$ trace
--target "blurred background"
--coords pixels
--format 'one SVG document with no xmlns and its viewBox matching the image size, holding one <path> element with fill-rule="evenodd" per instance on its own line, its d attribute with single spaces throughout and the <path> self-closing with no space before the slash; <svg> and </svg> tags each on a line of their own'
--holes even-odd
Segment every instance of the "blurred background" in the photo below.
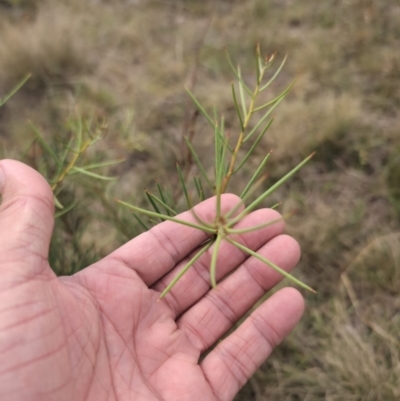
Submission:
<svg viewBox="0 0 400 401">
<path fill-rule="evenodd" d="M 274 353 L 237 396 L 236 400 L 317 401 L 400 401 L 400 27 L 400 4 L 398 0 L 244 0 L 240 1 L 152 0 L 0 0 L 0 98 L 10 91 L 28 72 L 33 75 L 20 91 L 0 109 L 0 156 L 21 159 L 48 176 L 53 172 L 33 131 L 33 124 L 47 142 L 56 148 L 84 121 L 105 128 L 104 138 L 89 153 L 90 160 L 124 159 L 106 172 L 119 178 L 113 183 L 94 183 L 72 175 L 59 197 L 62 202 L 76 206 L 57 221 L 51 252 L 51 266 L 60 274 L 72 274 L 140 232 L 139 223 L 112 203 L 113 196 L 139 204 L 143 202 L 143 188 L 154 187 L 155 178 L 176 187 L 175 161 L 183 156 L 182 136 L 195 129 L 194 142 L 203 158 L 209 157 L 213 139 L 205 121 L 194 113 L 194 107 L 183 88 L 187 84 L 209 110 L 215 105 L 233 131 L 238 127 L 231 99 L 230 83 L 234 78 L 223 53 L 226 47 L 249 83 L 254 79 L 254 48 L 258 41 L 264 54 L 276 51 L 279 63 L 287 52 L 289 60 L 268 94 L 275 97 L 297 76 L 297 84 L 276 111 L 274 123 L 257 150 L 251 167 L 255 167 L 270 149 L 274 150 L 266 169 L 273 183 L 315 149 L 317 156 L 275 194 L 269 205 L 281 200 L 280 212 L 299 211 L 287 223 L 287 231 L 301 243 L 302 257 L 295 275 L 319 291 L 317 295 L 305 293 L 308 308 L 298 328 Z"/>
</svg>

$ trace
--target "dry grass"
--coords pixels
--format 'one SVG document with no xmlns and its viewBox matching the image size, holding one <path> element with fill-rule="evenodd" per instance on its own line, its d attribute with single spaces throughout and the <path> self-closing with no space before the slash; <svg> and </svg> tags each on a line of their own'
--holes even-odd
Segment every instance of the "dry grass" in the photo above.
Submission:
<svg viewBox="0 0 400 401">
<path fill-rule="evenodd" d="M 245 78 L 252 73 L 252 47 L 258 40 L 266 52 L 279 51 L 279 59 L 288 51 L 290 55 L 285 70 L 268 96 L 273 96 L 298 75 L 298 82 L 286 101 L 277 110 L 272 129 L 258 150 L 260 158 L 273 147 L 274 151 L 268 170 L 271 182 L 314 149 L 318 155 L 290 184 L 279 190 L 270 203 L 283 200 L 282 211 L 297 209 L 299 213 L 288 222 L 288 231 L 300 241 L 304 253 L 297 274 L 319 290 L 318 296 L 307 296 L 308 310 L 298 329 L 260 370 L 238 396 L 237 400 L 321 401 L 394 401 L 400 398 L 399 294 L 400 166 L 400 55 L 398 51 L 400 7 L 395 0 L 264 1 L 260 0 L 204 2 L 188 1 L 89 1 L 65 0 L 58 2 L 3 0 L 0 4 L 0 92 L 5 93 L 26 72 L 33 72 L 33 79 L 0 112 L 0 155 L 21 156 L 33 136 L 26 122 L 30 118 L 50 141 L 68 135 L 68 123 L 79 117 L 107 118 L 109 132 L 97 151 L 111 158 L 125 157 L 126 162 L 112 171 L 120 177 L 118 183 L 107 191 L 140 204 L 142 188 L 153 185 L 155 178 L 168 179 L 179 155 L 181 136 L 194 109 L 182 88 L 185 84 L 193 87 L 196 94 L 209 108 L 215 105 L 226 115 L 228 127 L 234 131 L 237 127 L 229 97 L 231 76 L 223 55 L 225 45 L 242 67 Z M 89 202 L 99 214 L 110 209 L 87 194 L 87 200 L 64 223 L 77 230 L 83 238 L 83 249 L 75 249 L 76 241 L 67 236 L 69 253 L 62 256 L 79 266 L 118 245 L 124 238 L 115 227 L 115 215 L 101 221 L 84 213 Z M 205 122 L 197 119 L 195 141 L 203 156 L 208 156 L 210 143 Z M 106 244 L 94 245 L 99 226 L 111 233 Z M 31 152 L 26 159 L 34 164 L 40 155 Z M 73 198 L 79 195 L 74 185 L 66 195 Z M 60 248 L 55 240 L 53 248 L 55 261 Z M 88 256 L 87 260 L 79 259 L 80 253 Z"/>
</svg>

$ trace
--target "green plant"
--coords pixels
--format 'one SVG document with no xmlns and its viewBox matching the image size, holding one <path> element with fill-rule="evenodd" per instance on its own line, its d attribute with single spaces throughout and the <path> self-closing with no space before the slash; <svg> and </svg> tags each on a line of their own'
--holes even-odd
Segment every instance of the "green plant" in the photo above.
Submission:
<svg viewBox="0 0 400 401">
<path fill-rule="evenodd" d="M 105 123 L 97 125 L 93 128 L 91 123 L 82 119 L 78 119 L 70 123 L 69 137 L 67 142 L 58 141 L 58 146 L 50 146 L 48 142 L 44 139 L 39 130 L 32 124 L 31 125 L 35 135 L 35 139 L 49 159 L 44 164 L 46 170 L 43 175 L 47 178 L 54 194 L 55 204 L 60 211 L 55 215 L 58 217 L 72 209 L 74 204 L 64 207 L 62 203 L 59 201 L 58 196 L 63 189 L 64 180 L 69 176 L 78 174 L 99 180 L 107 181 L 114 180 L 116 177 L 110 177 L 93 171 L 105 167 L 117 164 L 122 162 L 122 160 L 99 161 L 92 161 L 88 162 L 86 155 L 87 150 L 97 142 L 101 137 L 106 127 Z"/>
<path fill-rule="evenodd" d="M 295 80 L 278 96 L 260 105 L 255 104 L 259 95 L 272 84 L 281 71 L 286 61 L 286 56 L 279 67 L 267 82 L 263 83 L 264 74 L 273 66 L 276 54 L 272 54 L 264 59 L 261 54 L 259 45 L 256 49 L 256 83 L 253 90 L 248 86 L 242 77 L 240 67 L 235 68 L 228 54 L 227 58 L 230 66 L 237 80 L 238 94 L 234 82 L 231 86 L 233 102 L 239 122 L 240 130 L 239 134 L 232 140 L 230 133 L 225 130 L 224 116 L 219 117 L 215 109 L 212 118 L 194 95 L 187 89 L 189 95 L 214 132 L 215 152 L 214 177 L 210 178 L 190 140 L 185 138 L 190 153 L 198 168 L 199 175 L 194 177 L 189 181 L 188 174 L 184 174 L 178 163 L 177 170 L 184 198 L 197 223 L 190 223 L 177 218 L 177 205 L 170 193 L 157 183 L 158 197 L 146 190 L 146 195 L 150 204 L 154 211 L 144 209 L 119 200 L 117 202 L 137 212 L 148 216 L 153 219 L 168 220 L 204 231 L 211 237 L 202 244 L 201 248 L 198 252 L 177 275 L 162 293 L 159 298 L 164 297 L 189 268 L 208 250 L 213 246 L 210 270 L 211 283 L 214 288 L 216 284 L 216 263 L 219 250 L 222 241 L 226 241 L 248 254 L 260 260 L 302 287 L 315 293 L 315 291 L 267 259 L 243 245 L 233 240 L 231 236 L 257 230 L 276 223 L 277 220 L 246 229 L 235 229 L 235 225 L 256 208 L 270 195 L 309 161 L 313 154 L 309 156 L 281 179 L 253 200 L 242 211 L 238 212 L 240 206 L 251 198 L 256 189 L 260 187 L 266 178 L 262 172 L 270 156 L 270 152 L 266 155 L 240 194 L 241 202 L 226 214 L 222 214 L 221 207 L 221 195 L 226 192 L 233 177 L 240 172 L 271 125 L 274 119 L 267 120 L 275 109 L 285 97 L 293 85 Z M 211 224 L 204 222 L 193 210 L 193 192 L 197 192 L 197 201 L 203 201 L 207 195 L 216 195 L 216 202 L 215 221 Z M 251 142 L 250 148 L 239 162 L 239 155 L 246 142 Z M 263 112 L 255 124 L 251 125 L 252 117 L 259 112 Z M 138 216 L 135 216 L 146 230 L 149 226 Z"/>
<path fill-rule="evenodd" d="M 27 82 L 31 75 L 29 74 L 28 74 L 19 82 L 17 84 L 11 91 L 2 98 L 0 98 L 0 107 L 1 107 L 18 92 L 26 82 Z"/>
</svg>

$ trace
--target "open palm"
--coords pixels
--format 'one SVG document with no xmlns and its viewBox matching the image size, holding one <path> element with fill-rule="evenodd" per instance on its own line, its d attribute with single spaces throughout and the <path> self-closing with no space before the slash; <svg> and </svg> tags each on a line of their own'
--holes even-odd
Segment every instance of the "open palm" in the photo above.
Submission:
<svg viewBox="0 0 400 401">
<path fill-rule="evenodd" d="M 287 288 L 276 293 L 254 311 L 241 326 L 220 342 L 221 338 L 260 297 L 280 280 L 279 275 L 256 259 L 249 258 L 236 248 L 224 242 L 219 253 L 217 276 L 220 282 L 216 290 L 210 290 L 208 269 L 210 254 L 204 254 L 164 299 L 158 301 L 159 294 L 182 267 L 187 259 L 207 237 L 203 232 L 167 221 L 129 242 L 105 258 L 71 277 L 56 278 L 48 263 L 48 249 L 53 226 L 53 203 L 51 191 L 44 179 L 35 171 L 17 161 L 3 160 L 0 165 L 0 188 L 2 195 L 0 215 L 0 399 L 4 401 L 29 400 L 81 401 L 124 400 L 231 400 L 246 381 L 297 323 L 303 311 L 303 299 L 295 289 Z M 261 230 L 238 236 L 236 240 L 259 252 L 287 270 L 293 269 L 299 257 L 299 247 L 292 238 L 281 234 L 284 226 L 281 222 Z M 254 212 L 239 223 L 240 228 L 277 218 L 277 212 L 266 209 Z M 209 199 L 196 207 L 197 214 L 207 221 L 213 221 L 214 199 Z M 234 195 L 224 195 L 223 208 L 228 211 L 239 200 Z M 192 220 L 191 212 L 181 214 L 180 219 Z"/>
</svg>

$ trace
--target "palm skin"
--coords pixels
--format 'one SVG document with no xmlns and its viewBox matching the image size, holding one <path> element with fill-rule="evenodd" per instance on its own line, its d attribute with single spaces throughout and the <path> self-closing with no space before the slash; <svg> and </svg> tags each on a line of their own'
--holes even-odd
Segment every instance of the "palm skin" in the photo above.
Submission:
<svg viewBox="0 0 400 401">
<path fill-rule="evenodd" d="M 219 286 L 210 291 L 208 272 L 210 254 L 205 254 L 183 277 L 165 298 L 158 301 L 159 294 L 184 263 L 186 259 L 206 238 L 205 234 L 194 229 L 165 222 L 129 242 L 105 258 L 71 277 L 57 278 L 51 270 L 47 258 L 53 223 L 52 193 L 44 179 L 32 169 L 16 161 L 4 160 L 0 162 L 0 189 L 3 198 L 0 211 L 0 399 L 6 401 L 44 401 L 161 400 L 182 401 L 232 400 L 240 388 L 300 319 L 304 306 L 302 297 L 295 289 L 287 288 L 276 293 L 253 312 L 242 325 L 210 351 L 205 357 L 201 358 L 261 296 L 280 280 L 280 276 L 254 258 L 249 258 L 228 244 L 223 244 L 218 260 Z M 289 271 L 299 258 L 299 245 L 290 237 L 282 235 L 283 223 L 278 223 L 259 231 L 236 238 Z M 277 212 L 265 209 L 252 213 L 239 223 L 237 227 L 246 227 L 277 218 Z M 213 221 L 214 200 L 210 199 L 197 206 L 196 211 L 204 220 Z M 224 195 L 223 208 L 228 211 L 238 200 L 234 195 Z M 181 214 L 180 219 L 192 220 L 191 213 Z"/>
</svg>

